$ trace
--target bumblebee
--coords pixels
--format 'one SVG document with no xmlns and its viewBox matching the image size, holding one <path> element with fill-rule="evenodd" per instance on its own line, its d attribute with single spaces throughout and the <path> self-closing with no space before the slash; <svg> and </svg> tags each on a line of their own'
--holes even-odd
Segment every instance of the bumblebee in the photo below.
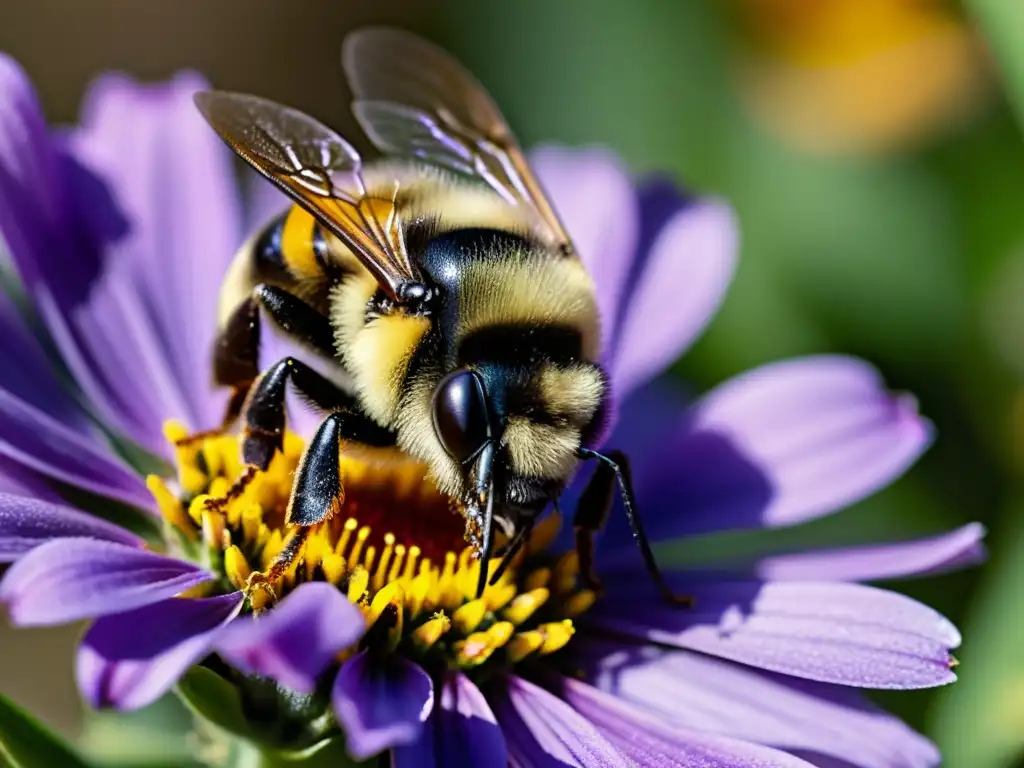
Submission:
<svg viewBox="0 0 1024 768">
<path fill-rule="evenodd" d="M 196 105 L 214 130 L 235 151 L 295 203 L 240 250 L 223 284 L 214 365 L 215 383 L 234 390 L 222 428 L 243 421 L 243 459 L 248 468 L 232 493 L 269 464 L 284 443 L 286 389 L 290 386 L 324 416 L 297 470 L 286 520 L 297 532 L 271 570 L 279 574 L 300 551 L 304 532 L 335 514 L 344 496 L 338 453 L 362 446 L 393 449 L 425 466 L 425 473 L 465 516 L 467 541 L 481 560 L 479 594 L 485 588 L 498 532 L 505 536 L 503 568 L 526 540 L 535 520 L 556 501 L 583 460 L 599 463 L 574 516 L 582 573 L 594 583 L 593 536 L 611 507 L 617 484 L 647 567 L 666 596 L 673 598 L 652 556 L 635 507 L 625 457 L 593 450 L 609 411 L 608 378 L 599 363 L 600 327 L 593 283 L 498 108 L 474 77 L 441 49 L 404 31 L 365 28 L 350 35 L 343 44 L 343 65 L 354 95 L 353 114 L 384 158 L 365 165 L 352 146 L 325 125 L 297 111 L 254 96 L 223 92 L 197 93 Z M 293 356 L 259 371 L 261 315 L 330 364 L 327 376 Z"/>
</svg>

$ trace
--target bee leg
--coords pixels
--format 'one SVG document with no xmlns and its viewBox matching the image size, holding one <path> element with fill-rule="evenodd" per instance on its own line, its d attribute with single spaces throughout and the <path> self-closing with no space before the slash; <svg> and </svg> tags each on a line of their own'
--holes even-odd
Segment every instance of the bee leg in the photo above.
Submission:
<svg viewBox="0 0 1024 768">
<path fill-rule="evenodd" d="M 534 519 L 529 519 L 516 533 L 512 540 L 501 554 L 502 559 L 498 567 L 492 575 L 489 581 L 489 585 L 495 585 L 507 569 L 515 559 L 519 552 L 529 540 L 534 524 Z"/>
<path fill-rule="evenodd" d="M 251 574 L 247 586 L 247 595 L 256 589 L 263 589 L 274 599 L 273 584 L 290 566 L 298 556 L 306 539 L 315 526 L 332 518 L 339 511 L 344 500 L 344 489 L 340 472 L 339 461 L 342 440 L 364 442 L 379 438 L 380 427 L 363 415 L 341 410 L 327 416 L 306 448 L 297 471 L 284 522 L 294 528 L 284 547 L 267 570 Z"/>
<path fill-rule="evenodd" d="M 232 393 L 220 426 L 194 433 L 182 439 L 179 444 L 191 443 L 221 434 L 229 430 L 241 414 L 248 394 L 259 376 L 259 353 L 261 336 L 260 309 L 266 312 L 277 325 L 297 341 L 314 352 L 329 358 L 334 354 L 333 332 L 329 320 L 323 314 L 288 292 L 275 286 L 260 284 L 255 287 L 251 296 L 237 307 L 218 336 L 214 348 L 213 370 L 215 385 L 231 388 Z"/>
<path fill-rule="evenodd" d="M 243 408 L 246 422 L 242 444 L 242 455 L 245 470 L 223 496 L 208 501 L 207 505 L 214 509 L 222 509 L 233 499 L 238 497 L 257 474 L 268 469 L 275 454 L 282 450 L 284 442 L 286 393 L 289 382 L 311 404 L 323 411 L 344 409 L 355 402 L 352 396 L 305 364 L 291 357 L 287 357 L 272 366 L 258 378 Z"/>
<path fill-rule="evenodd" d="M 637 509 L 627 457 L 619 451 L 613 451 L 605 455 L 581 447 L 579 454 L 581 458 L 598 460 L 599 464 L 581 499 L 574 519 L 577 535 L 577 549 L 579 553 L 581 570 L 588 579 L 594 578 L 593 567 L 593 534 L 604 523 L 611 505 L 613 480 L 618 483 L 626 515 L 647 570 L 652 579 L 666 601 L 672 604 L 688 607 L 692 605 L 692 598 L 678 595 L 669 586 L 654 557 Z M 580 522 L 581 511 L 588 500 L 597 510 L 592 512 L 582 511 L 583 526 Z M 581 530 L 584 531 L 581 550 Z M 592 495 L 588 498 L 588 491 L 592 490 Z M 605 499 L 599 498 L 603 491 Z"/>
<path fill-rule="evenodd" d="M 594 566 L 595 533 L 605 526 L 614 498 L 615 484 L 615 473 L 608 465 L 600 463 L 584 489 L 577 504 L 573 519 L 576 549 L 579 560 L 580 572 L 587 587 L 600 592 L 603 588 Z"/>
<path fill-rule="evenodd" d="M 352 407 L 356 404 L 353 396 L 306 364 L 292 357 L 286 357 L 273 365 L 260 375 L 244 408 L 245 425 L 242 449 L 244 463 L 266 471 L 275 453 L 282 450 L 285 429 L 286 403 L 286 394 L 289 383 L 309 404 L 322 411 L 338 411 Z"/>
<path fill-rule="evenodd" d="M 261 284 L 254 289 L 253 295 L 262 308 L 279 328 L 286 332 L 288 336 L 320 356 L 331 358 L 335 355 L 334 331 L 328 318 L 321 312 L 287 291 L 273 285 Z"/>
</svg>

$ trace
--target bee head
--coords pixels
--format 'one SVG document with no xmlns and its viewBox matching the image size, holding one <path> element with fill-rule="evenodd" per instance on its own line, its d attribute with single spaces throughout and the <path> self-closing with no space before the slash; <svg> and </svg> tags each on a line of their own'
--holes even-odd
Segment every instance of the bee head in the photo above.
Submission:
<svg viewBox="0 0 1024 768">
<path fill-rule="evenodd" d="M 492 495 L 499 511 L 498 520 L 510 524 L 521 517 L 534 517 L 563 489 L 577 465 L 579 449 L 597 415 L 605 388 L 603 375 L 595 365 L 548 366 L 533 370 L 486 364 L 458 369 L 441 378 L 434 391 L 431 409 L 436 438 L 446 453 L 461 468 L 463 501 L 472 514 Z"/>
</svg>

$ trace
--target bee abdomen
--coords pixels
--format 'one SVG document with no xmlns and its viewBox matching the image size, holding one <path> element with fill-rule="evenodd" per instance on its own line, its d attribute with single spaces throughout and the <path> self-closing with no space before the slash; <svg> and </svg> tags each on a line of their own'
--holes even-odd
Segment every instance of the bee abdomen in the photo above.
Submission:
<svg viewBox="0 0 1024 768">
<path fill-rule="evenodd" d="M 255 243 L 253 255 L 257 276 L 268 282 L 295 281 L 299 283 L 323 282 L 330 278 L 331 267 L 328 245 L 321 228 L 310 214 L 298 206 L 293 206 L 273 220 L 264 230 Z"/>
</svg>

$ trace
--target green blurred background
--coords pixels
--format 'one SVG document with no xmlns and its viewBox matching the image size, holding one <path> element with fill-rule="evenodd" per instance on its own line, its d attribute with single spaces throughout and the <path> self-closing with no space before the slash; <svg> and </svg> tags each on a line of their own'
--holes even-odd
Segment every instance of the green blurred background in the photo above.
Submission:
<svg viewBox="0 0 1024 768">
<path fill-rule="evenodd" d="M 1017 114 L 1024 117 L 1024 7 L 1016 0 L 976 0 L 965 5 L 937 0 L 561 0 L 402 2 L 361 6 L 336 0 L 182 0 L 160 3 L 139 0 L 0 0 L 0 47 L 19 59 L 36 82 L 51 120 L 72 121 L 87 80 L 106 69 L 123 69 L 145 79 L 160 79 L 185 66 L 204 72 L 218 87 L 250 91 L 293 104 L 356 136 L 338 64 L 339 43 L 348 28 L 385 21 L 417 29 L 447 46 L 475 71 L 500 102 L 525 145 L 543 141 L 608 144 L 639 173 L 666 169 L 689 188 L 726 197 L 737 208 L 742 229 L 741 268 L 722 313 L 675 372 L 703 389 L 758 363 L 793 355 L 834 351 L 858 354 L 877 364 L 894 387 L 914 392 L 938 428 L 938 442 L 921 463 L 893 487 L 848 511 L 800 529 L 731 543 L 777 549 L 799 542 L 862 542 L 935 532 L 980 519 L 990 530 L 991 563 L 975 571 L 897 585 L 954 618 L 964 630 L 959 683 L 945 690 L 885 695 L 879 700 L 939 742 L 952 768 L 1024 765 L 1024 623 L 1018 586 L 1024 584 L 1024 387 L 1024 144 Z M 0 688 L 67 733 L 80 731 L 81 717 L 69 676 L 74 630 L 0 633 Z M 686 558 L 686 547 L 665 556 Z"/>
</svg>

